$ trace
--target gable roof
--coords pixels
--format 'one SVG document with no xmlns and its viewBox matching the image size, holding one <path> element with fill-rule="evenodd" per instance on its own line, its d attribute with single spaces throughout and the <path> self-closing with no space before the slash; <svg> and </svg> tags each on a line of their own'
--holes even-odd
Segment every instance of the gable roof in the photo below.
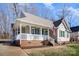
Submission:
<svg viewBox="0 0 79 59">
<path fill-rule="evenodd" d="M 16 19 L 16 22 L 15 23 L 19 24 L 19 21 L 22 22 L 26 23 L 31 24 L 42 26 L 52 28 L 53 26 L 53 21 L 46 19 L 40 17 L 26 12 L 22 12 L 25 14 L 25 17 Z"/>
<path fill-rule="evenodd" d="M 78 32 L 79 30 L 79 26 L 74 26 L 76 27 L 72 27 L 70 28 L 72 32 Z"/>
<path fill-rule="evenodd" d="M 55 27 L 57 27 L 61 24 L 63 19 L 61 17 L 61 19 L 54 22 L 53 22 Z"/>
<path fill-rule="evenodd" d="M 21 11 L 19 17 L 20 18 L 26 17 L 24 13 Z"/>
<path fill-rule="evenodd" d="M 64 19 L 65 18 L 61 18 L 61 19 L 54 22 L 53 22 L 55 27 L 58 27 L 62 22 L 63 24 L 66 29 L 66 30 L 70 31 L 70 27 L 69 29 L 68 25 Z"/>
</svg>

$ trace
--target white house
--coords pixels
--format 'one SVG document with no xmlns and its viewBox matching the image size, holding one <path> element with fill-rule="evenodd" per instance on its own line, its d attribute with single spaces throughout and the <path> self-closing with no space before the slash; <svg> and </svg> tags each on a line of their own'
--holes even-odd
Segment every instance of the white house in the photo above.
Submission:
<svg viewBox="0 0 79 59">
<path fill-rule="evenodd" d="M 31 14 L 29 13 L 25 13 L 25 11 L 22 15 L 22 17 L 24 13 L 25 17 L 23 17 L 16 19 L 16 20 L 13 27 L 14 29 L 13 33 L 15 38 L 16 44 L 20 45 L 22 47 L 32 47 L 36 46 L 34 47 L 39 46 L 43 46 L 44 44 L 43 40 L 44 41 L 46 41 L 46 40 L 52 44 L 54 45 L 54 43 L 60 43 L 69 42 L 70 40 L 70 29 L 67 24 L 65 20 L 64 19 L 60 19 L 60 20 L 54 22 L 50 20 L 45 19 Z"/>
<path fill-rule="evenodd" d="M 54 26 L 52 21 L 45 19 L 42 18 L 31 14 L 29 13 L 24 13 L 25 17 L 16 19 L 16 20 L 13 27 L 14 28 L 14 32 L 13 32 L 16 39 L 15 38 L 16 43 L 20 45 L 22 47 L 27 47 L 38 46 L 42 46 L 43 45 L 42 41 L 47 40 L 48 40 L 54 43 L 54 39 L 50 36 L 51 34 L 50 35 L 51 32 L 50 31 L 53 27 Z"/>
<path fill-rule="evenodd" d="M 54 22 L 54 27 L 53 34 L 56 38 L 55 37 L 55 42 L 60 43 L 65 43 L 70 41 L 70 29 L 67 24 L 65 20 L 63 18 Z"/>
</svg>

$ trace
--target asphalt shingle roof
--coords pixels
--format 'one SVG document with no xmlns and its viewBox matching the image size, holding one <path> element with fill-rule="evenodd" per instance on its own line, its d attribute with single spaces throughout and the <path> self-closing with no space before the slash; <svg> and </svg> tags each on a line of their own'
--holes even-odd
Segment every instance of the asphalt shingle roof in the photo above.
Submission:
<svg viewBox="0 0 79 59">
<path fill-rule="evenodd" d="M 61 18 L 61 19 L 54 22 L 54 26 L 57 27 L 62 23 L 63 18 Z"/>
<path fill-rule="evenodd" d="M 74 26 L 76 27 L 72 27 L 70 28 L 72 32 L 78 32 L 79 30 L 79 26 Z"/>
</svg>

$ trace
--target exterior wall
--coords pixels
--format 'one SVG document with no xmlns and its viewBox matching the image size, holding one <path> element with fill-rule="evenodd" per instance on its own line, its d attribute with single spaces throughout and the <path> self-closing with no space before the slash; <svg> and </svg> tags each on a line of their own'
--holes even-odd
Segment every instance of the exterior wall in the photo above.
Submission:
<svg viewBox="0 0 79 59">
<path fill-rule="evenodd" d="M 78 36 L 78 32 L 72 32 L 70 36 L 72 38 L 77 37 Z"/>
<path fill-rule="evenodd" d="M 63 24 L 61 23 L 58 28 L 57 31 L 57 42 L 60 43 L 65 42 L 69 42 L 70 40 L 70 34 L 68 34 L 69 36 L 67 38 L 67 33 L 68 33 L 65 28 Z M 65 31 L 65 37 L 60 37 L 59 34 L 59 30 L 64 31 Z"/>
<path fill-rule="evenodd" d="M 79 40 L 79 32 L 72 32 L 70 35 L 71 40 L 76 40 L 74 41 Z"/>
<path fill-rule="evenodd" d="M 57 28 L 54 28 L 53 31 L 53 35 L 56 36 L 57 36 Z"/>
<path fill-rule="evenodd" d="M 53 38 L 55 43 L 57 43 L 57 29 L 55 28 L 52 29 L 54 30 L 50 30 L 50 36 Z"/>
</svg>

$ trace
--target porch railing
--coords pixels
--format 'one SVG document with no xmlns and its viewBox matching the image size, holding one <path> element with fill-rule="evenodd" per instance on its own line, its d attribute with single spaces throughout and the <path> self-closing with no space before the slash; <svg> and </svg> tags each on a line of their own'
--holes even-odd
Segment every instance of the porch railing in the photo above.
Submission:
<svg viewBox="0 0 79 59">
<path fill-rule="evenodd" d="M 36 34 L 30 34 L 20 33 L 22 34 L 18 34 L 16 37 L 16 40 L 20 40 L 18 39 L 25 40 L 47 40 L 48 39 L 48 35 L 44 35 Z"/>
<path fill-rule="evenodd" d="M 43 35 L 33 34 L 28 34 L 22 33 L 16 36 L 16 40 L 43 40 L 41 41 L 46 40 L 47 40 L 54 45 L 55 41 L 56 40 L 51 37 L 47 35 Z"/>
</svg>

